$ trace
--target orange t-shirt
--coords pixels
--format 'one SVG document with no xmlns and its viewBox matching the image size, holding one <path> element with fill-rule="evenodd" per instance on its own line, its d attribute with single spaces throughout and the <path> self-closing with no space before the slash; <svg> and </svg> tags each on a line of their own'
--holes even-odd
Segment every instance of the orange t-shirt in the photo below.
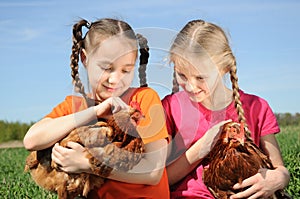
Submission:
<svg viewBox="0 0 300 199">
<path fill-rule="evenodd" d="M 159 96 L 157 94 L 153 89 L 146 87 L 142 88 L 130 88 L 121 98 L 128 104 L 135 106 L 139 106 L 145 118 L 141 120 L 137 128 L 139 133 L 145 144 L 161 139 L 167 139 L 168 135 L 165 123 L 164 113 Z M 165 199 L 169 198 L 169 191 L 168 180 L 166 171 L 165 169 L 163 175 L 158 185 L 153 185 L 133 184 L 107 179 L 101 188 L 97 192 L 93 191 L 90 193 L 88 198 L 114 199 L 115 198 L 140 198 Z M 87 107 L 85 100 L 81 97 L 77 96 L 67 96 L 65 100 L 53 109 L 51 113 L 46 116 L 47 117 L 55 118 L 74 113 L 86 109 Z"/>
</svg>

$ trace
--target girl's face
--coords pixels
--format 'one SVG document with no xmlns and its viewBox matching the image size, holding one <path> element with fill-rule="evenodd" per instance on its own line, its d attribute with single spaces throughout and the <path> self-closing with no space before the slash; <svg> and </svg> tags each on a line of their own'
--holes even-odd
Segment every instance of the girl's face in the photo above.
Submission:
<svg viewBox="0 0 300 199">
<path fill-rule="evenodd" d="M 190 99 L 195 102 L 203 102 L 206 100 L 211 100 L 212 96 L 220 82 L 221 78 L 219 71 L 210 59 L 190 58 L 182 61 L 176 61 L 175 59 L 174 65 L 176 73 L 176 77 L 179 84 L 183 89 L 188 94 Z M 183 60 L 180 57 L 179 60 Z"/>
<path fill-rule="evenodd" d="M 87 54 L 85 51 L 86 57 L 82 59 L 83 63 L 87 69 L 89 80 L 95 99 L 101 101 L 113 96 L 121 96 L 130 86 L 132 82 L 134 75 L 134 69 L 137 56 L 137 52 L 136 47 L 134 42 L 124 38 L 117 37 L 113 37 L 105 40 L 93 51 Z"/>
</svg>

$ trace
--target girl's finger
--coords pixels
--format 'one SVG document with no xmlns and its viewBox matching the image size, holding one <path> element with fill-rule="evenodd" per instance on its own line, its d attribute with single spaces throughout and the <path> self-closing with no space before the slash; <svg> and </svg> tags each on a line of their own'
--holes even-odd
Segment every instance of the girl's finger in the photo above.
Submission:
<svg viewBox="0 0 300 199">
<path fill-rule="evenodd" d="M 85 149 L 81 146 L 83 145 L 79 145 L 81 144 L 74 142 L 70 141 L 68 142 L 67 143 L 67 147 L 71 149 L 83 151 Z"/>
<path fill-rule="evenodd" d="M 238 193 L 231 196 L 230 199 L 241 198 L 250 198 L 248 197 L 252 196 L 252 194 L 256 193 L 256 191 L 254 187 L 252 186 L 250 187 L 244 191 Z"/>
<path fill-rule="evenodd" d="M 249 199 L 254 199 L 261 198 L 262 197 L 262 193 L 261 192 L 257 192 L 255 193 L 248 198 Z"/>
<path fill-rule="evenodd" d="M 60 155 L 58 148 L 58 143 L 57 143 L 53 146 L 52 150 L 52 154 L 58 155 L 59 153 Z"/>
<path fill-rule="evenodd" d="M 248 178 L 242 181 L 242 183 L 238 183 L 233 186 L 234 189 L 238 189 L 243 188 L 250 186 L 251 186 L 255 183 L 255 179 L 256 175 L 257 175 L 259 174 L 255 174 L 255 175 Z"/>
<path fill-rule="evenodd" d="M 59 157 L 60 155 L 60 154 L 54 151 L 52 151 L 51 156 L 52 161 L 54 161 L 57 165 L 61 166 L 62 164 L 62 162 Z"/>
<path fill-rule="evenodd" d="M 112 106 L 112 113 L 115 113 L 119 111 L 124 109 L 127 110 L 129 109 L 129 107 L 122 99 L 118 97 L 114 97 L 112 100 L 113 105 Z"/>
</svg>

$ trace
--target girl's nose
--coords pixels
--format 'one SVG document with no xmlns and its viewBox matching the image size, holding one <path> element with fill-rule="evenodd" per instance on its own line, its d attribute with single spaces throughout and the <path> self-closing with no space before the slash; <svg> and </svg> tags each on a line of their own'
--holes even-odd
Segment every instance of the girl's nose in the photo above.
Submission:
<svg viewBox="0 0 300 199">
<path fill-rule="evenodd" d="M 187 81 L 185 87 L 186 91 L 191 92 L 195 89 L 194 88 L 193 84 L 189 81 Z"/>
<path fill-rule="evenodd" d="M 110 73 L 108 77 L 108 83 L 112 84 L 116 84 L 120 81 L 121 77 L 121 76 L 117 71 L 113 71 L 115 72 Z"/>
</svg>

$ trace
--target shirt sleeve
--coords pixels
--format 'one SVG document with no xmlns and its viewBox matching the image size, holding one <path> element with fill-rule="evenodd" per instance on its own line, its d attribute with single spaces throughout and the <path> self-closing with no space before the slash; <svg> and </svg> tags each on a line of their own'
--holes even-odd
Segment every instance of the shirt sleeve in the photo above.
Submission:
<svg viewBox="0 0 300 199">
<path fill-rule="evenodd" d="M 254 140 L 255 144 L 259 146 L 260 140 L 261 137 L 270 134 L 275 134 L 281 131 L 278 125 L 276 117 L 272 110 L 267 101 L 262 98 L 255 95 L 249 94 L 245 94 L 244 92 L 240 91 L 241 97 L 242 102 L 245 113 L 245 117 L 246 117 L 249 128 L 251 132 L 251 136 Z"/>
<path fill-rule="evenodd" d="M 280 131 L 280 130 L 276 117 L 268 103 L 264 99 L 260 99 L 261 106 L 263 110 L 260 115 L 259 123 L 261 124 L 260 129 L 261 127 L 261 136 L 266 136 L 264 135 L 279 133 Z"/>
<path fill-rule="evenodd" d="M 59 104 L 55 107 L 54 107 L 50 113 L 45 116 L 46 117 L 55 118 L 71 114 L 70 107 L 71 107 L 70 104 L 70 98 L 71 97 L 67 96 L 64 101 Z"/>
<path fill-rule="evenodd" d="M 45 117 L 55 118 L 71 114 L 87 108 L 82 97 L 74 96 L 70 96 L 72 95 L 65 97 L 65 100 L 52 109 L 52 111 L 47 115 Z"/>
<path fill-rule="evenodd" d="M 174 126 L 175 126 L 174 122 L 172 118 L 172 112 L 170 103 L 171 97 L 171 95 L 167 95 L 169 96 L 164 97 L 162 101 L 162 104 L 165 112 L 166 124 L 167 130 L 169 135 L 173 137 L 175 136 L 175 131 Z"/>
</svg>

